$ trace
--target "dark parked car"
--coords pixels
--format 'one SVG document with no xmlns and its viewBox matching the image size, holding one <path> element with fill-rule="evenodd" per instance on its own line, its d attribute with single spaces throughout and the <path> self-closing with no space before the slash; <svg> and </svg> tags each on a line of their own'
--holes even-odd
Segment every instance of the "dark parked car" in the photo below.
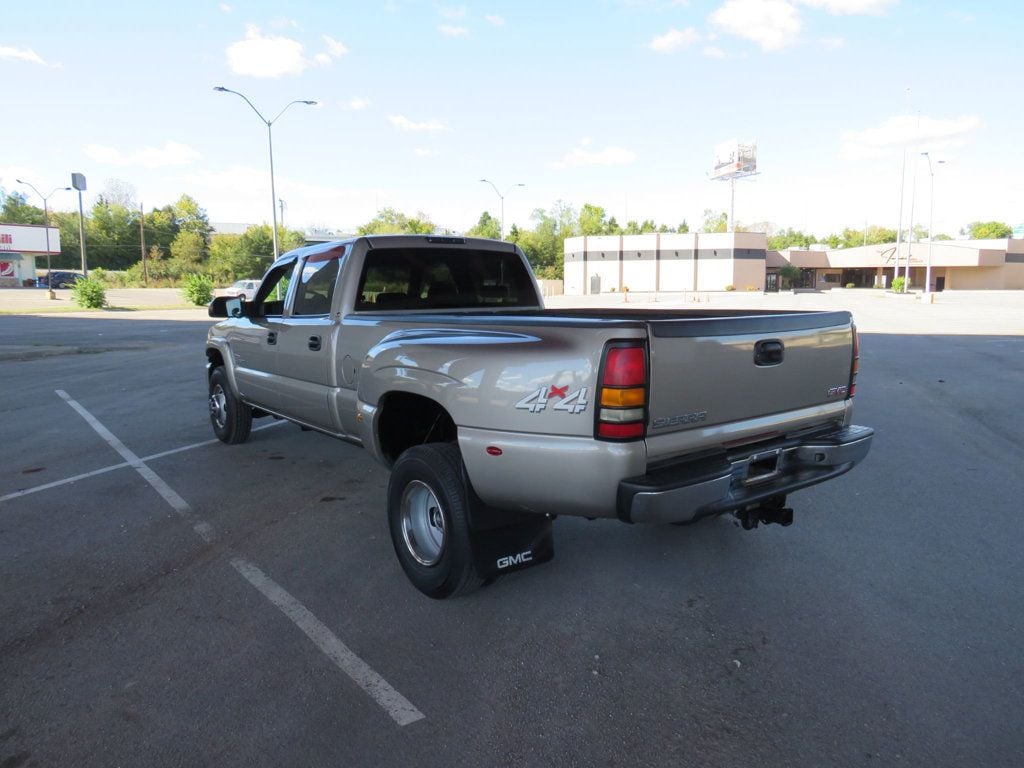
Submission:
<svg viewBox="0 0 1024 768">
<path fill-rule="evenodd" d="M 50 271 L 48 275 L 41 278 L 39 283 L 39 287 L 47 287 L 48 283 L 53 288 L 69 288 L 79 281 L 84 279 L 84 275 L 78 272 L 66 271 Z"/>
</svg>

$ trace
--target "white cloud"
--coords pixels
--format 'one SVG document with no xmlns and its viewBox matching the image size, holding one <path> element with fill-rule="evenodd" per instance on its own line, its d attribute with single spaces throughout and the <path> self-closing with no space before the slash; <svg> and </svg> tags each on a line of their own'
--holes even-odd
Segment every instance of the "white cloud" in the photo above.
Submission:
<svg viewBox="0 0 1024 768">
<path fill-rule="evenodd" d="M 437 155 L 439 153 L 435 150 L 423 148 L 415 148 L 414 152 L 416 156 L 421 158 L 433 156 Z"/>
<path fill-rule="evenodd" d="M 256 25 L 248 25 L 245 39 L 231 44 L 226 50 L 229 66 L 235 74 L 255 77 L 274 78 L 286 75 L 296 75 L 308 68 L 310 62 L 305 58 L 303 45 L 295 39 L 270 35 L 264 36 Z"/>
<path fill-rule="evenodd" d="M 799 4 L 818 9 L 823 9 L 834 15 L 874 15 L 882 13 L 889 6 L 894 4 L 897 0 L 794 0 Z"/>
<path fill-rule="evenodd" d="M 226 3 L 220 3 L 218 7 L 221 12 L 226 13 L 230 13 L 234 10 L 232 6 Z"/>
<path fill-rule="evenodd" d="M 370 106 L 370 100 L 360 97 L 352 97 L 344 106 L 348 109 L 354 111 L 360 111 L 365 109 Z"/>
<path fill-rule="evenodd" d="M 296 29 L 300 27 L 297 21 L 284 17 L 280 17 L 270 22 L 270 26 L 279 29 Z"/>
<path fill-rule="evenodd" d="M 0 45 L 0 60 L 8 60 L 21 61 L 45 66 L 49 66 L 46 61 L 30 48 L 22 48 Z"/>
<path fill-rule="evenodd" d="M 437 28 L 442 35 L 449 37 L 457 37 L 466 36 L 469 34 L 469 30 L 465 27 L 446 24 L 440 24 Z"/>
<path fill-rule="evenodd" d="M 330 55 L 326 53 L 321 52 L 314 56 L 314 60 L 318 65 L 323 66 L 327 66 L 333 61 Z"/>
<path fill-rule="evenodd" d="M 632 163 L 638 156 L 630 150 L 619 147 L 609 146 L 602 149 L 591 149 L 591 139 L 583 138 L 578 147 L 571 149 L 561 160 L 551 164 L 554 169 L 563 169 L 573 167 L 626 165 Z"/>
<path fill-rule="evenodd" d="M 435 118 L 427 121 L 415 122 L 402 115 L 390 115 L 389 119 L 393 125 L 403 130 L 416 132 L 429 131 L 439 131 L 444 130 L 445 126 Z"/>
<path fill-rule="evenodd" d="M 437 8 L 437 13 L 444 18 L 452 20 L 460 19 L 466 17 L 466 8 L 461 6 L 457 7 L 447 6 L 441 6 Z"/>
<path fill-rule="evenodd" d="M 499 15 L 495 14 L 485 15 L 485 19 L 491 24 L 496 27 L 500 27 L 504 26 L 506 22 L 505 18 Z"/>
<path fill-rule="evenodd" d="M 802 24 L 798 11 L 794 6 L 785 0 L 728 0 L 710 15 L 711 23 L 725 32 L 758 43 L 764 51 L 773 51 L 782 49 L 796 41 L 799 36 Z"/>
<path fill-rule="evenodd" d="M 169 140 L 161 147 L 147 147 L 126 153 L 116 149 L 96 144 L 88 144 L 83 147 L 85 154 L 93 160 L 111 165 L 124 166 L 139 166 L 147 168 L 157 168 L 186 165 L 201 157 L 200 153 L 186 145 Z"/>
<path fill-rule="evenodd" d="M 845 131 L 841 137 L 842 144 L 841 153 L 843 157 L 853 160 L 882 157 L 908 145 L 919 151 L 931 151 L 952 149 L 963 145 L 967 137 L 982 127 L 982 121 L 975 115 L 966 115 L 951 119 L 945 119 L 922 116 L 903 115 L 890 118 L 878 126 L 858 131 Z"/>
<path fill-rule="evenodd" d="M 716 46 L 709 45 L 702 48 L 702 54 L 709 58 L 720 59 L 724 59 L 728 57 L 728 54 L 722 49 Z"/>
<path fill-rule="evenodd" d="M 700 40 L 700 36 L 696 29 L 692 27 L 688 27 L 682 30 L 673 28 L 664 34 L 653 38 L 648 44 L 649 48 L 660 53 L 671 53 L 687 47 Z"/>
<path fill-rule="evenodd" d="M 331 56 L 336 58 L 348 53 L 348 50 L 344 44 L 325 34 L 321 36 L 327 46 L 328 54 Z"/>
</svg>

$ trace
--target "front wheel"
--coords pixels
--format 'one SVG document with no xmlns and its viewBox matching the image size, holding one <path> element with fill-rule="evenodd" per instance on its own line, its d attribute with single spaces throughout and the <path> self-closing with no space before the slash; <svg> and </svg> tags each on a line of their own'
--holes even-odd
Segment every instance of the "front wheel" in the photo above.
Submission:
<svg viewBox="0 0 1024 768">
<path fill-rule="evenodd" d="M 469 495 L 463 478 L 461 455 L 456 444 L 432 443 L 413 447 L 403 452 L 393 467 L 388 486 L 388 517 L 392 541 L 401 566 L 414 586 L 429 597 L 440 599 L 467 593 L 483 584 L 474 567 L 469 525 Z"/>
<path fill-rule="evenodd" d="M 227 444 L 238 444 L 246 441 L 250 435 L 253 414 L 251 407 L 239 400 L 231 388 L 223 367 L 217 367 L 209 377 L 209 397 L 208 401 L 211 424 L 218 439 Z"/>
</svg>

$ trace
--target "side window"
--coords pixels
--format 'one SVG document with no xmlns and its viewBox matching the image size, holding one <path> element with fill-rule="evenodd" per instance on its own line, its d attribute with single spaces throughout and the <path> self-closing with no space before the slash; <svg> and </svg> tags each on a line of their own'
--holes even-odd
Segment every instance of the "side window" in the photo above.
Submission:
<svg viewBox="0 0 1024 768">
<path fill-rule="evenodd" d="M 340 258 L 336 256 L 326 259 L 311 256 L 304 264 L 301 271 L 293 305 L 292 314 L 298 316 L 316 316 L 329 314 L 339 271 Z"/>
<path fill-rule="evenodd" d="M 278 264 L 265 275 L 254 300 L 255 316 L 279 316 L 283 315 L 284 302 L 287 295 L 290 280 L 295 264 L 294 258 Z"/>
<path fill-rule="evenodd" d="M 412 280 L 412 266 L 405 258 L 403 252 L 372 252 L 368 255 L 356 309 L 368 311 L 398 308 L 407 308 L 410 303 L 410 291 Z"/>
</svg>

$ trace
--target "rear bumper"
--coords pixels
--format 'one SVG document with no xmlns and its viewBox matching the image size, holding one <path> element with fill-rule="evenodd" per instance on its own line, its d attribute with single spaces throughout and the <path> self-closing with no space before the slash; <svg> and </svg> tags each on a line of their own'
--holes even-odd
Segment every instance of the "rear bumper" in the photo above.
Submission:
<svg viewBox="0 0 1024 768">
<path fill-rule="evenodd" d="M 771 497 L 786 494 L 836 477 L 850 470 L 868 454 L 873 436 L 873 429 L 861 426 L 849 426 L 837 430 L 768 444 L 706 458 L 665 465 L 640 476 L 628 478 L 619 483 L 617 498 L 617 515 L 626 522 L 687 522 L 701 517 L 742 509 Z"/>
</svg>

